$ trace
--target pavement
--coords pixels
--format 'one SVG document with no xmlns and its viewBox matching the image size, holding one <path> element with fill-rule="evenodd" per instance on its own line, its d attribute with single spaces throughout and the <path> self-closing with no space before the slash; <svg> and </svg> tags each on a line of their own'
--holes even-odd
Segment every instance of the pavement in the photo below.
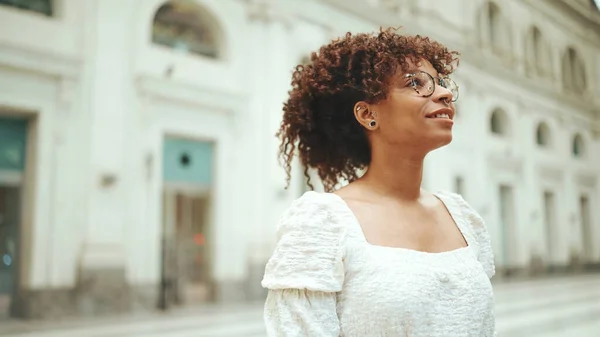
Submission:
<svg viewBox="0 0 600 337">
<path fill-rule="evenodd" d="M 595 274 L 494 284 L 496 303 L 497 329 L 500 337 L 600 337 L 600 274 Z M 262 303 L 239 305 L 181 309 L 165 313 L 148 314 L 141 316 L 132 316 L 71 322 L 41 322 L 37 323 L 13 321 L 0 323 L 0 336 L 7 337 L 193 337 L 266 337 L 262 319 Z"/>
</svg>

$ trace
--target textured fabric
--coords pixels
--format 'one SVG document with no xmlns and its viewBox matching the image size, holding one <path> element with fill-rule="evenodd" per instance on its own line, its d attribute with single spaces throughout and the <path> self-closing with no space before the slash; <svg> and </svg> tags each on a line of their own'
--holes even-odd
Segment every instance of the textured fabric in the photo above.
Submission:
<svg viewBox="0 0 600 337">
<path fill-rule="evenodd" d="M 446 252 L 430 253 L 407 249 L 377 246 L 368 243 L 356 218 L 343 200 L 335 194 L 308 192 L 292 204 L 283 215 L 278 226 L 278 244 L 266 267 L 262 285 L 269 290 L 264 310 L 268 336 L 286 337 L 295 336 L 334 337 L 402 336 L 421 337 L 490 337 L 495 335 L 494 302 L 490 279 L 494 274 L 494 262 L 489 236 L 482 219 L 459 195 L 448 193 L 436 193 L 437 197 L 443 201 L 469 246 Z"/>
</svg>

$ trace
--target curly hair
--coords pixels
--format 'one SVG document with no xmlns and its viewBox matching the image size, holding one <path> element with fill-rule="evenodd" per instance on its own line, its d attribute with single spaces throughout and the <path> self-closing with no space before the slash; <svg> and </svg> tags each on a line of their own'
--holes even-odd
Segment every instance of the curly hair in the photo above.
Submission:
<svg viewBox="0 0 600 337">
<path fill-rule="evenodd" d="M 308 185 L 313 189 L 308 172 L 310 168 L 316 169 L 327 191 L 332 191 L 341 178 L 351 182 L 358 178 L 358 170 L 366 168 L 370 162 L 371 152 L 365 129 L 357 121 L 353 112 L 354 105 L 360 100 L 373 104 L 385 99 L 389 91 L 390 80 L 398 70 L 409 71 L 410 62 L 416 63 L 423 59 L 428 60 L 441 75 L 449 75 L 458 64 L 458 52 L 449 50 L 439 43 L 431 40 L 427 37 L 400 35 L 397 28 L 387 28 L 371 34 L 363 33 L 354 35 L 350 33 L 321 47 L 318 52 L 313 52 L 308 64 L 296 66 L 292 79 L 292 88 L 283 108 L 283 119 L 277 135 L 281 140 L 279 154 L 285 168 L 287 187 L 290 181 L 292 161 L 296 151 L 303 166 Z"/>
</svg>

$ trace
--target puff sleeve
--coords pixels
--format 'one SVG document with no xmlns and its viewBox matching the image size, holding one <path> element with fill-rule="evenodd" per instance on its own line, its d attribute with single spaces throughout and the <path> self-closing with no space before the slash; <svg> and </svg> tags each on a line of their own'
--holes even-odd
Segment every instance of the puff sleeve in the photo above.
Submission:
<svg viewBox="0 0 600 337">
<path fill-rule="evenodd" d="M 344 279 L 344 244 L 346 232 L 331 204 L 330 196 L 314 192 L 307 192 L 286 210 L 279 221 L 277 232 L 278 242 L 274 251 L 266 266 L 262 286 L 268 289 L 268 294 L 264 309 L 264 315 L 268 336 L 339 336 L 340 328 L 336 310 L 336 295 L 341 291 Z"/>
</svg>

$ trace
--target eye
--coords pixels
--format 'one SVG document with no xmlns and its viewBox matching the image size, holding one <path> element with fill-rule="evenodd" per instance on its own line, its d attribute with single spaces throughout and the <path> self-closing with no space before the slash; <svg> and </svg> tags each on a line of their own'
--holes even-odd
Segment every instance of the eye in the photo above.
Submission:
<svg viewBox="0 0 600 337">
<path fill-rule="evenodd" d="M 412 76 L 409 81 L 409 86 L 416 87 L 422 87 L 424 83 L 423 83 L 422 79 Z"/>
</svg>

